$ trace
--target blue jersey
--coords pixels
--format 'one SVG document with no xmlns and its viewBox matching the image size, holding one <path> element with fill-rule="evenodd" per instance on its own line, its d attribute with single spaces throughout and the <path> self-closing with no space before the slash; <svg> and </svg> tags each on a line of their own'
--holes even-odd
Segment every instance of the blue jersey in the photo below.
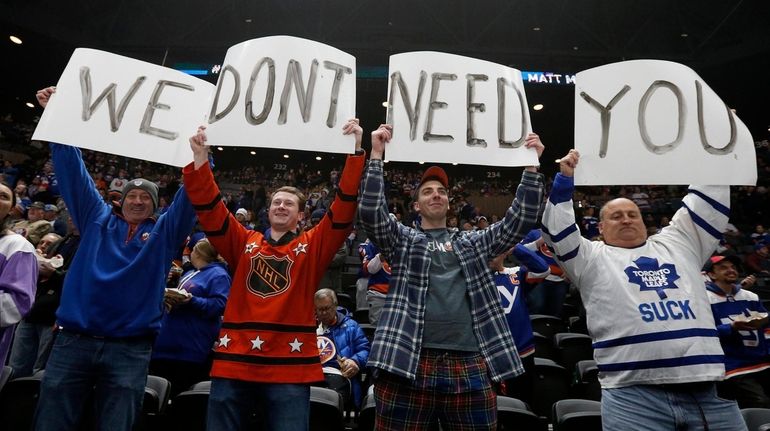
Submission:
<svg viewBox="0 0 770 431">
<path fill-rule="evenodd" d="M 360 245 L 359 249 L 362 256 L 362 271 L 364 275 L 369 277 L 368 282 L 368 288 L 384 294 L 387 294 L 389 284 L 391 276 L 391 269 L 387 262 L 380 256 L 379 260 L 375 260 L 380 253 L 380 250 L 368 240 Z M 375 261 L 377 264 L 373 273 L 369 268 L 372 261 Z"/>
<path fill-rule="evenodd" d="M 544 241 L 537 241 L 542 237 L 542 233 L 541 229 L 533 229 L 521 240 L 520 244 L 533 252 L 545 262 L 550 267 L 550 272 L 546 278 L 547 280 L 557 282 L 566 280 L 563 276 L 564 272 L 557 262 L 552 251 Z"/>
<path fill-rule="evenodd" d="M 534 338 L 527 305 L 524 298 L 531 289 L 548 275 L 549 271 L 548 264 L 534 252 L 519 244 L 514 249 L 514 255 L 523 265 L 519 267 L 506 268 L 501 272 L 495 272 L 494 277 L 506 319 L 514 339 L 520 357 L 525 357 L 534 353 Z"/>
<path fill-rule="evenodd" d="M 743 289 L 738 285 L 734 286 L 732 294 L 727 294 L 716 284 L 709 282 L 706 286 L 721 344 L 725 354 L 725 374 L 727 378 L 760 371 L 770 367 L 770 358 L 768 354 L 767 328 L 759 330 L 743 331 L 734 331 L 731 324 L 736 319 L 748 312 L 768 313 L 756 294 Z"/>
<path fill-rule="evenodd" d="M 590 239 L 596 238 L 600 235 L 599 228 L 599 221 L 597 217 L 591 216 L 583 216 L 581 223 L 582 231 L 584 237 Z"/>
</svg>

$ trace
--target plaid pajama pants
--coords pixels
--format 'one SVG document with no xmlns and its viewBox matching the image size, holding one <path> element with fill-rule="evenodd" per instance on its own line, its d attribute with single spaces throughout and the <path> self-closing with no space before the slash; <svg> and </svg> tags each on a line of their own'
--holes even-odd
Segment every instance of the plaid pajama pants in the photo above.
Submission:
<svg viewBox="0 0 770 431">
<path fill-rule="evenodd" d="M 423 349 L 419 361 L 416 376 L 414 381 L 382 371 L 378 375 L 374 387 L 376 408 L 375 429 L 379 431 L 430 430 L 439 420 L 444 431 L 464 430 L 496 430 L 496 397 L 483 357 L 477 353 Z"/>
</svg>

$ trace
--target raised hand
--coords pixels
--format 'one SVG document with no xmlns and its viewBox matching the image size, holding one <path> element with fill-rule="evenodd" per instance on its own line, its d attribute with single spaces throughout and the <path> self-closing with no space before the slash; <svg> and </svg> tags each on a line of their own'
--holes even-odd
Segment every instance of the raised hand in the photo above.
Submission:
<svg viewBox="0 0 770 431">
<path fill-rule="evenodd" d="M 392 126 L 387 124 L 381 124 L 378 129 L 371 133 L 372 145 L 372 150 L 371 159 L 382 159 L 383 153 L 384 155 L 385 145 L 391 140 L 392 136 Z"/>
<path fill-rule="evenodd" d="M 359 124 L 359 118 L 354 118 L 348 120 L 343 126 L 343 134 L 345 135 L 354 134 L 356 142 L 355 148 L 357 152 L 361 147 L 362 140 L 363 130 Z"/>
<path fill-rule="evenodd" d="M 38 102 L 41 107 L 45 108 L 50 98 L 56 91 L 56 87 L 52 86 L 39 90 L 36 94 L 36 98 Z"/>
<path fill-rule="evenodd" d="M 579 161 L 580 156 L 578 150 L 571 149 L 567 155 L 563 157 L 559 160 L 560 170 L 561 174 L 565 176 L 571 177 L 574 175 L 574 171 Z"/>
<path fill-rule="evenodd" d="M 189 138 L 190 146 L 194 156 L 194 167 L 196 170 L 208 162 L 208 157 L 209 147 L 206 143 L 207 137 L 205 132 L 206 126 L 199 126 L 195 135 Z"/>
<path fill-rule="evenodd" d="M 525 148 L 535 148 L 537 153 L 539 159 L 542 155 L 545 147 L 537 134 L 533 133 L 529 133 L 525 140 Z"/>
</svg>

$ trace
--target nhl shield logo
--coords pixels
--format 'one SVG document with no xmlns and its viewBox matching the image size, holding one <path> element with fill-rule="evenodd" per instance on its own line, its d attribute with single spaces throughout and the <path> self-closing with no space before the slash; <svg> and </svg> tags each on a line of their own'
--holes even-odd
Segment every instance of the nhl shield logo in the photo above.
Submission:
<svg viewBox="0 0 770 431">
<path fill-rule="evenodd" d="M 251 258 L 251 269 L 248 276 L 247 283 L 247 287 L 251 293 L 264 298 L 275 296 L 281 294 L 287 290 L 291 283 L 290 272 L 293 262 L 287 255 L 279 258 L 274 256 L 266 256 L 259 253 Z"/>
</svg>

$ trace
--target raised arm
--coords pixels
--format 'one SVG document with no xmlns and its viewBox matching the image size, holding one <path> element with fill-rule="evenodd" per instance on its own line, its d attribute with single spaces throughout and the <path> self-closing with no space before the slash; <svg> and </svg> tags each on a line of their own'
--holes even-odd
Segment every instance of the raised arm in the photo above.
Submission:
<svg viewBox="0 0 770 431">
<path fill-rule="evenodd" d="M 184 167 L 183 172 L 185 189 L 207 237 L 227 262 L 234 273 L 236 271 L 240 256 L 244 249 L 249 233 L 228 210 L 222 200 L 220 191 L 214 179 L 208 159 L 208 148 L 205 127 L 200 126 L 195 136 L 190 138 L 190 143 L 194 156 L 193 162 Z"/>
<path fill-rule="evenodd" d="M 359 216 L 361 223 L 369 238 L 381 251 L 387 257 L 392 256 L 392 246 L 397 240 L 401 226 L 397 220 L 389 215 L 384 187 L 383 168 L 382 160 L 386 144 L 390 141 L 392 134 L 392 126 L 383 124 L 371 134 L 372 140 L 372 150 L 369 163 L 364 175 L 361 199 L 359 203 Z"/>
<path fill-rule="evenodd" d="M 95 185 L 82 160 L 81 152 L 78 148 L 62 144 L 50 143 L 50 147 L 55 170 L 59 184 L 60 192 L 66 203 L 74 224 L 83 233 L 87 223 L 100 212 L 104 210 L 106 204 L 98 194 Z M 41 107 L 45 108 L 50 98 L 54 96 L 56 88 L 52 86 L 40 90 L 36 93 L 36 98 Z"/>
<path fill-rule="evenodd" d="M 188 195 L 182 186 L 177 191 L 170 205 L 165 213 L 160 216 L 158 223 L 162 233 L 167 239 L 167 245 L 173 252 L 179 249 L 195 225 L 196 214 Z"/>
<path fill-rule="evenodd" d="M 556 175 L 551 193 L 548 199 L 542 219 L 543 229 L 543 239 L 554 251 L 555 258 L 568 275 L 571 280 L 578 282 L 584 268 L 584 263 L 591 247 L 591 242 L 582 236 L 575 220 L 572 197 L 574 190 L 573 174 L 579 160 L 579 153 L 575 150 L 570 150 L 568 154 L 560 159 L 560 172 Z"/>
<path fill-rule="evenodd" d="M 544 278 L 550 274 L 550 269 L 548 263 L 536 253 L 526 247 L 522 244 L 517 244 L 513 250 L 513 254 L 520 263 L 526 268 L 530 275 L 528 278 Z"/>
<path fill-rule="evenodd" d="M 487 253 L 490 259 L 503 253 L 509 249 L 525 235 L 536 225 L 544 193 L 543 175 L 538 173 L 535 166 L 526 167 L 522 174 L 521 181 L 516 191 L 515 197 L 502 220 L 479 232 L 477 239 L 481 250 Z M 527 136 L 525 144 L 527 148 L 536 150 L 538 157 L 542 154 L 544 147 L 538 135 L 531 133 Z"/>
<path fill-rule="evenodd" d="M 730 211 L 730 191 L 729 186 L 690 186 L 688 193 L 682 200 L 683 205 L 674 215 L 669 225 L 661 230 L 659 239 L 679 242 L 684 245 L 686 250 L 690 250 L 699 264 L 703 264 L 715 250 L 728 223 Z"/>
<path fill-rule="evenodd" d="M 356 142 L 356 153 L 347 157 L 343 170 L 340 176 L 339 185 L 335 198 L 326 214 L 312 231 L 313 239 L 321 246 L 317 249 L 320 253 L 319 260 L 325 264 L 318 268 L 324 271 L 337 253 L 352 229 L 356 211 L 357 201 L 365 159 L 365 153 L 361 148 L 362 130 L 357 119 L 349 119 L 342 129 L 344 135 L 353 135 Z"/>
</svg>

